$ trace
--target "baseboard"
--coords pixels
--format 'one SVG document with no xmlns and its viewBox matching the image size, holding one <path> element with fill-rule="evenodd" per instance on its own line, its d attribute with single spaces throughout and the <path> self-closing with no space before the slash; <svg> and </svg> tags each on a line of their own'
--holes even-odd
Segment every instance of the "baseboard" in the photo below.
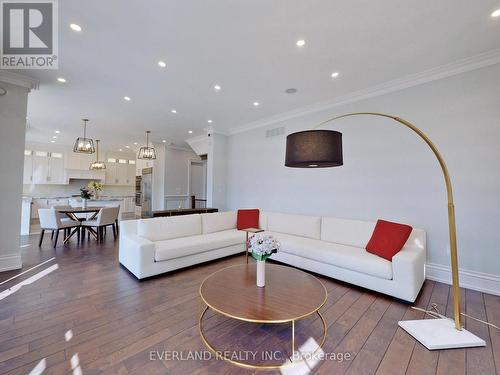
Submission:
<svg viewBox="0 0 500 375">
<path fill-rule="evenodd" d="M 496 295 L 500 295 L 500 276 L 496 275 L 473 271 L 460 269 L 459 272 L 460 285 L 461 287 L 486 293 Z M 451 269 L 448 267 L 436 264 L 428 263 L 426 266 L 426 278 L 430 280 L 446 283 L 451 285 Z"/>
<path fill-rule="evenodd" d="M 22 263 L 21 256 L 19 255 L 10 255 L 6 256 L 0 256 L 0 272 L 9 271 L 19 269 L 23 268 L 22 267 Z"/>
</svg>

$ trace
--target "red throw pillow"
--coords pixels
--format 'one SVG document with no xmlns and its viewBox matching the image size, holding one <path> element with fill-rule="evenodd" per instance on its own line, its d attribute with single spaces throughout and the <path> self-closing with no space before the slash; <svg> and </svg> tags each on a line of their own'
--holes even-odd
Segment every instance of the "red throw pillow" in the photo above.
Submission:
<svg viewBox="0 0 500 375">
<path fill-rule="evenodd" d="M 378 220 L 375 227 L 370 240 L 366 246 L 367 251 L 390 261 L 392 261 L 393 256 L 401 250 L 408 239 L 413 229 L 411 226 L 382 220 Z"/>
<path fill-rule="evenodd" d="M 259 209 L 242 209 L 237 211 L 237 229 L 240 230 L 250 228 L 259 228 Z"/>
</svg>

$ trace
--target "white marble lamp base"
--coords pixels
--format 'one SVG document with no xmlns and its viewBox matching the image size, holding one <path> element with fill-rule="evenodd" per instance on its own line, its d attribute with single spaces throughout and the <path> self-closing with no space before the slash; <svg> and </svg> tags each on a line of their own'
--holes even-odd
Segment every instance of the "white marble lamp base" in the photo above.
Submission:
<svg viewBox="0 0 500 375">
<path fill-rule="evenodd" d="M 417 340 L 429 350 L 474 347 L 486 346 L 485 341 L 465 329 L 459 330 L 455 329 L 454 321 L 447 318 L 441 318 L 439 319 L 411 320 L 405 321 L 399 321 L 398 325 Z"/>
</svg>

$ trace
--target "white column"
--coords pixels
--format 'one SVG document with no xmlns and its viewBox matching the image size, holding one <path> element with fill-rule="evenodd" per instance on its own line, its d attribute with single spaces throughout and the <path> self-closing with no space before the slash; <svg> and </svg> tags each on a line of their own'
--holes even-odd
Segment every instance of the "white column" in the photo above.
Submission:
<svg viewBox="0 0 500 375">
<path fill-rule="evenodd" d="M 228 155 L 227 144 L 227 136 L 213 131 L 210 134 L 207 160 L 207 207 L 217 208 L 221 211 L 226 211 L 226 194 L 227 172 L 227 159 Z"/>
<path fill-rule="evenodd" d="M 0 272 L 21 268 L 22 264 L 19 242 L 20 236 L 22 197 L 23 170 L 26 126 L 27 100 L 29 91 L 37 87 L 37 81 L 31 78 L 7 72 L 0 72 L 0 175 L 2 179 L 0 192 Z"/>
</svg>

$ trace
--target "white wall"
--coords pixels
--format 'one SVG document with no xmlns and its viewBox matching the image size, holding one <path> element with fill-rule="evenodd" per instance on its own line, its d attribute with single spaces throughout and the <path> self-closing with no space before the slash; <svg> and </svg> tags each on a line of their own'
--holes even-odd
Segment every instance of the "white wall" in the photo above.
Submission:
<svg viewBox="0 0 500 375">
<path fill-rule="evenodd" d="M 209 148 L 207 156 L 207 207 L 217 208 L 221 211 L 227 211 L 227 179 L 229 150 L 228 147 L 228 137 L 224 135 L 215 132 L 211 134 L 209 142 Z"/>
<path fill-rule="evenodd" d="M 227 205 L 229 210 L 244 207 L 257 207 L 264 210 L 375 220 L 381 218 L 407 223 L 426 230 L 428 237 L 428 262 L 449 266 L 446 194 L 442 174 L 437 162 L 427 145 L 409 130 L 390 120 L 370 117 L 357 117 L 340 120 L 328 128 L 342 131 L 344 142 L 344 166 L 338 168 L 316 169 L 284 168 L 285 142 L 286 134 L 307 129 L 330 116 L 359 111 L 375 111 L 398 115 L 413 122 L 429 136 L 441 151 L 448 165 L 454 186 L 460 267 L 464 269 L 498 275 L 500 274 L 500 122 L 500 64 L 489 67 L 325 111 L 235 135 L 229 138 L 227 157 L 228 165 Z M 265 138 L 265 130 L 286 125 L 285 136 Z"/>
<path fill-rule="evenodd" d="M 0 198 L 0 271 L 21 268 L 21 262 L 19 242 L 19 229 L 21 225 L 21 204 L 23 173 L 26 116 L 28 89 L 6 84 L 0 82 L 0 87 L 7 89 L 7 94 L 0 97 L 0 171 L 2 178 Z"/>
<path fill-rule="evenodd" d="M 167 147 L 165 154 L 165 178 L 164 195 L 169 197 L 168 209 L 178 207 L 180 202 L 187 208 L 191 201 L 186 197 L 190 195 L 189 188 L 189 165 L 191 160 L 200 160 L 200 157 L 192 151 L 177 148 Z"/>
</svg>

